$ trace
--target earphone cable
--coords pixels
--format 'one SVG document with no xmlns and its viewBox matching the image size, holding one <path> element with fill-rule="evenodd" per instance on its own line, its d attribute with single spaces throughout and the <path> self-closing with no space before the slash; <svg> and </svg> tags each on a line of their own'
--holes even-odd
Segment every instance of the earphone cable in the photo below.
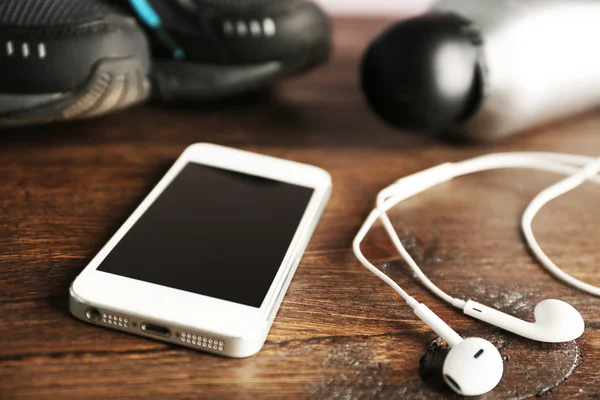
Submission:
<svg viewBox="0 0 600 400">
<path fill-rule="evenodd" d="M 502 153 L 485 155 L 457 163 L 447 163 L 399 180 L 380 192 L 377 201 L 377 208 L 371 212 L 355 238 L 353 245 L 354 252 L 359 261 L 372 272 L 383 280 L 404 298 L 413 309 L 418 303 L 395 282 L 366 259 L 360 250 L 360 244 L 377 219 L 381 219 L 382 223 L 398 252 L 419 280 L 431 291 L 445 301 L 460 309 L 464 309 L 466 301 L 450 296 L 428 279 L 403 245 L 386 212 L 400 202 L 442 182 L 448 181 L 455 177 L 482 171 L 505 168 L 529 168 L 568 175 L 569 177 L 541 192 L 531 203 L 523 215 L 522 226 L 527 243 L 538 259 L 553 275 L 567 283 L 589 293 L 600 295 L 600 288 L 579 281 L 558 268 L 545 254 L 537 243 L 531 229 L 531 222 L 537 212 L 548 202 L 580 185 L 587 180 L 600 184 L 600 177 L 596 176 L 600 168 L 600 158 L 557 153 L 529 152 L 520 153 Z"/>
<path fill-rule="evenodd" d="M 594 161 L 590 163 L 580 172 L 565 179 L 545 189 L 536 196 L 530 203 L 523 214 L 521 222 L 521 227 L 527 244 L 538 260 L 548 271 L 558 279 L 580 290 L 596 296 L 600 296 L 600 288 L 596 286 L 586 283 L 568 274 L 561 269 L 547 256 L 538 243 L 533 233 L 532 226 L 533 220 L 542 207 L 558 197 L 565 194 L 579 186 L 592 177 L 598 174 L 600 170 L 600 157 Z"/>
</svg>

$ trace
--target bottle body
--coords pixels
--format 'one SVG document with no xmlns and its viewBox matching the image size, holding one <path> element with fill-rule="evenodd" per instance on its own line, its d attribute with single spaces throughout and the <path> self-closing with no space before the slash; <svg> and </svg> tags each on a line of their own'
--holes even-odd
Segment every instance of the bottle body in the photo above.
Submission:
<svg viewBox="0 0 600 400">
<path fill-rule="evenodd" d="M 443 0 L 434 6 L 433 11 L 438 11 L 455 13 L 471 22 L 482 38 L 482 55 L 485 66 L 485 90 L 478 110 L 459 125 L 452 129 L 455 134 L 481 140 L 494 140 L 565 117 L 576 114 L 600 105 L 600 51 L 597 46 L 597 41 L 600 36 L 600 1 L 592 0 Z"/>
</svg>

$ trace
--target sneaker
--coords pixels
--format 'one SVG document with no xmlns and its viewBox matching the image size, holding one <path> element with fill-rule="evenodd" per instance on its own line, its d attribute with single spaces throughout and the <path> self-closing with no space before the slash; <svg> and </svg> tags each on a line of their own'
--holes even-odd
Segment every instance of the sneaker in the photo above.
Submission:
<svg viewBox="0 0 600 400">
<path fill-rule="evenodd" d="M 197 100 L 212 99 L 239 94 L 263 87 L 287 76 L 305 71 L 326 62 L 330 52 L 332 31 L 329 19 L 318 6 L 308 0 L 120 0 L 129 2 L 132 9 L 146 28 L 151 39 L 153 96 L 161 100 Z"/>
<path fill-rule="evenodd" d="M 150 65 L 148 44 L 143 31 L 130 15 L 98 0 L 0 0 L 0 125 L 35 123 L 95 116 L 134 104 L 147 98 L 149 90 L 147 80 Z"/>
</svg>

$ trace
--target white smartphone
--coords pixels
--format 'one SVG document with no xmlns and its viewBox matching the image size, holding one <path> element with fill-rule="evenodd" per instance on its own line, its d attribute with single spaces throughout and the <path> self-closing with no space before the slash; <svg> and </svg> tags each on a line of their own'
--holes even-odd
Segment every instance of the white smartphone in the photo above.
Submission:
<svg viewBox="0 0 600 400">
<path fill-rule="evenodd" d="M 261 349 L 283 298 L 331 193 L 331 176 L 325 171 L 316 167 L 210 144 L 195 144 L 188 147 L 162 179 L 75 280 L 70 289 L 70 311 L 75 317 L 90 323 L 225 356 L 248 357 Z"/>
</svg>

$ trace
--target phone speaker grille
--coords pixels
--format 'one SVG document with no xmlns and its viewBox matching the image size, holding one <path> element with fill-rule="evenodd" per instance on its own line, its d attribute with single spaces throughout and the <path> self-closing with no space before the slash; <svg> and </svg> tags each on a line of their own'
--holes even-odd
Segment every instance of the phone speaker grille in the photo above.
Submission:
<svg viewBox="0 0 600 400">
<path fill-rule="evenodd" d="M 126 317 L 120 316 L 107 312 L 103 312 L 102 315 L 102 321 L 103 323 L 111 325 L 126 328 L 130 327 L 129 326 L 129 319 Z"/>
<path fill-rule="evenodd" d="M 190 344 L 194 345 L 202 349 L 209 349 L 215 351 L 223 351 L 225 346 L 224 342 L 220 340 L 192 333 L 186 332 L 182 332 L 177 334 L 181 341 Z"/>
</svg>

